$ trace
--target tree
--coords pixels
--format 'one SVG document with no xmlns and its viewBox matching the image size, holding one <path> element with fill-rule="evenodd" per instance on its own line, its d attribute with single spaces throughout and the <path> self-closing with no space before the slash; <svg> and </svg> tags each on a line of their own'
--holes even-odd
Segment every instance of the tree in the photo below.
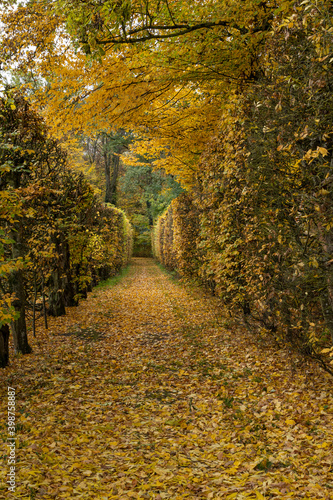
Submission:
<svg viewBox="0 0 333 500">
<path fill-rule="evenodd" d="M 283 342 L 303 354 L 316 359 L 332 374 L 329 362 L 323 355 L 330 350 L 333 340 L 332 291 L 333 216 L 332 195 L 332 73 L 331 69 L 332 37 L 332 6 L 324 2 L 313 3 L 309 0 L 295 5 L 294 11 L 286 19 L 276 18 L 271 37 L 266 40 L 263 61 L 263 73 L 241 93 L 234 94 L 228 104 L 222 109 L 219 128 L 203 154 L 196 174 L 197 184 L 192 191 L 188 205 L 186 227 L 193 227 L 194 241 L 189 238 L 196 251 L 190 258 L 195 277 L 212 289 L 233 313 L 241 312 L 247 328 L 271 334 L 279 344 Z M 179 199 L 158 222 L 155 233 L 156 252 L 165 264 L 183 273 L 189 267 L 181 259 L 187 246 L 175 236 L 184 212 L 184 200 Z"/>
<path fill-rule="evenodd" d="M 103 168 L 105 184 L 105 195 L 104 199 L 105 203 L 110 203 L 116 206 L 117 204 L 117 197 L 118 181 L 120 170 L 120 155 L 128 150 L 128 146 L 132 140 L 132 134 L 120 129 L 114 133 L 104 131 L 98 132 L 94 137 L 86 136 L 81 137 L 84 145 L 84 151 L 88 158 L 89 164 L 97 169 Z"/>
<path fill-rule="evenodd" d="M 120 3 L 113 0 L 101 3 L 72 0 L 64 2 L 58 1 L 59 9 L 66 17 L 68 30 L 72 34 L 77 45 L 81 46 L 86 53 L 92 53 L 102 57 L 106 53 L 122 46 L 128 47 L 139 46 L 138 50 L 144 52 L 148 47 L 151 54 L 150 59 L 152 63 L 155 59 L 166 68 L 166 62 L 173 65 L 172 72 L 186 78 L 214 76 L 220 75 L 235 77 L 235 70 L 242 72 L 248 62 L 252 67 L 256 53 L 250 51 L 261 41 L 263 33 L 270 30 L 276 8 L 275 3 L 246 0 L 240 10 L 238 2 L 220 2 L 213 0 L 197 5 L 187 1 L 152 1 L 140 0 Z M 233 55 L 232 72 L 227 71 L 230 67 L 228 60 Z M 214 52 L 219 51 L 219 58 Z M 190 64 L 190 69 L 184 69 Z"/>
<path fill-rule="evenodd" d="M 3 45 L 5 59 L 9 62 L 11 58 L 41 75 L 47 80 L 48 85 L 39 96 L 39 101 L 56 127 L 68 127 L 86 131 L 114 127 L 114 132 L 120 128 L 130 129 L 148 139 L 147 147 L 155 149 L 156 166 L 176 176 L 186 187 L 193 184 L 199 157 L 217 126 L 221 110 L 228 102 L 231 94 L 259 76 L 263 45 L 277 10 L 288 10 L 292 2 L 284 2 L 280 9 L 272 2 L 246 0 L 239 9 L 239 2 L 223 2 L 209 1 L 202 4 L 175 1 L 122 3 L 116 2 L 45 2 L 35 0 L 2 17 L 6 28 Z M 74 47 L 69 46 L 65 26 L 73 38 Z"/>
<path fill-rule="evenodd" d="M 9 357 L 9 350 L 8 346 L 9 334 L 9 328 L 8 324 L 5 324 L 0 326 L 0 368 L 4 367 L 8 365 Z"/>
</svg>

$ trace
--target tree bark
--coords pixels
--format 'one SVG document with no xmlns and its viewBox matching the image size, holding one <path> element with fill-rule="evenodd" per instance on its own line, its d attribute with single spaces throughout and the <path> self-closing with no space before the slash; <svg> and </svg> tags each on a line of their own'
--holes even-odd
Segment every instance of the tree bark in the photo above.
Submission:
<svg viewBox="0 0 333 500">
<path fill-rule="evenodd" d="M 112 176 L 110 186 L 110 203 L 111 203 L 116 206 L 117 204 L 117 183 L 119 172 L 120 161 L 120 157 L 119 154 L 113 154 L 112 157 L 112 167 L 113 165 Z"/>
<path fill-rule="evenodd" d="M 119 172 L 120 158 L 118 154 L 114 154 L 104 153 L 104 159 L 105 181 L 105 203 L 110 203 L 116 206 L 117 202 L 117 183 Z M 112 168 L 112 176 L 111 173 L 111 166 Z"/>
<path fill-rule="evenodd" d="M 55 249 L 57 256 L 56 262 L 52 273 L 49 280 L 49 292 L 48 315 L 57 317 L 61 316 L 66 314 L 65 305 L 65 301 L 64 258 L 65 258 L 64 251 L 64 245 L 61 240 L 61 234 L 57 234 L 53 240 L 55 244 Z"/>
<path fill-rule="evenodd" d="M 125 151 L 126 147 L 123 145 L 119 145 L 112 154 L 105 151 L 103 155 L 104 157 L 104 165 L 106 186 L 105 199 L 105 203 L 110 203 L 116 206 L 117 204 L 117 185 L 119 173 L 120 165 L 120 155 Z M 112 168 L 112 174 L 110 173 Z"/>
<path fill-rule="evenodd" d="M 66 241 L 63 246 L 64 256 L 64 265 L 66 276 L 66 280 L 64 290 L 64 296 L 65 306 L 73 307 L 77 306 L 79 302 L 75 295 L 75 287 L 73 282 L 73 278 L 71 270 L 70 255 L 70 250 L 68 242 Z"/>
<path fill-rule="evenodd" d="M 151 212 L 151 202 L 148 200 L 146 200 L 146 204 L 147 210 L 148 220 L 150 228 L 152 228 L 154 224 L 153 218 Z"/>
<path fill-rule="evenodd" d="M 319 237 L 324 251 L 324 255 L 326 260 L 325 270 L 327 287 L 327 292 L 325 289 L 322 291 L 320 299 L 323 313 L 326 324 L 331 336 L 331 340 L 333 345 L 333 274 L 332 267 L 330 262 L 333 251 L 333 230 L 326 231 L 320 224 L 318 224 L 319 232 Z M 331 213 L 327 210 L 331 208 L 331 207 L 322 206 L 322 212 L 326 217 L 326 212 Z"/>
<path fill-rule="evenodd" d="M 109 159 L 109 155 L 106 153 L 104 153 L 104 162 L 105 182 L 105 203 L 111 203 L 111 167 Z"/>
<path fill-rule="evenodd" d="M 6 323 L 6 325 L 2 325 L 0 328 L 0 368 L 3 368 L 7 366 L 9 361 L 9 351 L 8 347 L 9 335 L 9 327 Z"/>
<path fill-rule="evenodd" d="M 15 297 L 12 304 L 14 307 L 18 318 L 11 322 L 11 329 L 13 336 L 14 347 L 15 353 L 29 354 L 32 350 L 28 342 L 26 326 L 25 312 L 26 302 L 26 298 L 24 278 L 22 269 L 19 269 L 12 272 L 9 278 L 9 283 L 10 291 Z M 11 237 L 13 241 L 12 252 L 13 257 L 15 260 L 24 256 L 22 245 L 22 236 L 21 238 L 22 228 L 18 226 L 11 233 Z"/>
<path fill-rule="evenodd" d="M 66 314 L 65 305 L 64 292 L 63 285 L 61 277 L 61 270 L 57 267 L 52 273 L 50 279 L 50 288 L 48 306 L 48 315 L 56 317 L 61 316 Z"/>
<path fill-rule="evenodd" d="M 25 308 L 25 304 L 26 300 L 23 276 L 23 272 L 20 270 L 12 273 L 10 280 L 11 284 L 11 289 L 15 295 L 15 299 L 14 299 L 12 304 L 15 308 L 15 312 L 18 314 L 18 318 L 12 321 L 11 325 L 11 329 L 13 337 L 14 347 L 15 353 L 19 353 L 26 354 L 30 353 L 32 350 L 28 342 L 26 326 Z"/>
</svg>

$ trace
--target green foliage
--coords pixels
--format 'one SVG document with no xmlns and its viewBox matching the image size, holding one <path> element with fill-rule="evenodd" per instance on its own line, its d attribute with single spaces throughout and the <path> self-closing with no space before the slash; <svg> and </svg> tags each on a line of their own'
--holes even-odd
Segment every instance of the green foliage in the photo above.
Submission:
<svg viewBox="0 0 333 500">
<path fill-rule="evenodd" d="M 134 229 L 134 256 L 148 257 L 151 256 L 151 230 L 154 221 L 165 210 L 172 200 L 179 195 L 182 189 L 176 181 L 170 176 L 161 171 L 154 171 L 151 165 L 147 163 L 143 165 L 124 165 L 124 173 L 120 181 L 119 203 L 126 211 Z"/>
<path fill-rule="evenodd" d="M 97 181 L 97 185 L 105 194 L 104 201 L 118 206 L 118 180 L 120 172 L 120 155 L 126 151 L 133 138 L 132 133 L 128 133 L 121 128 L 116 131 L 108 130 L 101 130 L 89 136 L 80 134 L 80 142 L 83 148 L 83 154 L 89 166 L 89 173 L 93 180 Z M 94 175 L 91 174 L 94 170 Z"/>
<path fill-rule="evenodd" d="M 155 171 L 150 164 L 142 165 L 138 166 L 125 164 L 125 172 L 121 180 L 120 186 L 123 198 L 125 199 L 139 194 L 141 204 L 146 206 L 147 214 L 149 220 L 155 220 L 167 208 L 171 201 L 183 191 L 179 184 L 170 175 L 166 175 L 163 171 Z"/>
</svg>

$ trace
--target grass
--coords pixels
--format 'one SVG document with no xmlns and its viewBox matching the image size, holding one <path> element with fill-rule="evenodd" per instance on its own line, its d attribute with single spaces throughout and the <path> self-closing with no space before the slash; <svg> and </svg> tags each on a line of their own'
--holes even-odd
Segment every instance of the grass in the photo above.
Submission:
<svg viewBox="0 0 333 500">
<path fill-rule="evenodd" d="M 97 285 L 95 286 L 93 290 L 103 290 L 107 288 L 112 287 L 119 283 L 128 273 L 130 268 L 130 264 L 124 268 L 116 275 L 111 277 L 106 280 L 102 281 Z"/>
</svg>

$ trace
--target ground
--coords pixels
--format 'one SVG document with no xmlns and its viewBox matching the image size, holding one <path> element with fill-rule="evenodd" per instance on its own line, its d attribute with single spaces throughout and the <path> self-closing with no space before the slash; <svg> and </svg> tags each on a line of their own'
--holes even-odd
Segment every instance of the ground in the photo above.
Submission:
<svg viewBox="0 0 333 500">
<path fill-rule="evenodd" d="M 50 320 L 48 332 L 39 325 L 35 339 L 31 339 L 33 354 L 12 358 L 10 366 L 1 370 L 1 430 L 4 464 L 0 498 L 31 499 L 173 499 L 333 499 L 332 442 L 332 378 L 316 367 L 299 361 L 295 355 L 277 346 L 269 339 L 252 335 L 224 313 L 218 300 L 174 281 L 150 259 L 136 258 L 126 276 L 116 285 L 95 290 L 76 308 L 70 308 L 66 316 Z M 16 407 L 15 494 L 8 491 L 5 477 L 8 473 L 7 386 L 16 390 Z"/>
</svg>

